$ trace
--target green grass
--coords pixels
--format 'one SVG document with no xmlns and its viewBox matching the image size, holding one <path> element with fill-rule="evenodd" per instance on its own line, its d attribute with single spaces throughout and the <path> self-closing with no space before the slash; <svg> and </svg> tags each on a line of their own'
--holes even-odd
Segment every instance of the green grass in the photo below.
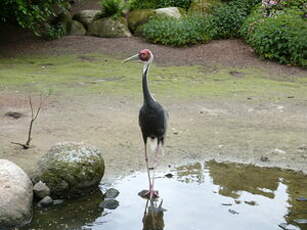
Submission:
<svg viewBox="0 0 307 230">
<path fill-rule="evenodd" d="M 120 60 L 112 58 L 107 56 L 90 54 L 92 55 L 73 55 L 46 57 L 23 57 L 11 59 L 0 59 L 0 90 L 17 90 L 24 93 L 33 92 L 50 91 L 55 94 L 64 95 L 80 95 L 106 93 L 108 94 L 134 96 L 141 93 L 141 77 L 142 65 L 138 63 L 134 62 L 122 64 Z M 215 66 L 215 71 L 201 66 L 179 66 L 161 67 L 153 64 L 149 72 L 151 90 L 161 97 L 166 96 L 176 98 L 210 96 L 234 97 L 257 96 L 268 98 L 274 98 L 292 96 L 299 98 L 307 98 L 307 78 L 292 76 L 284 76 L 282 80 L 273 80 L 281 77 L 275 76 L 263 69 L 255 68 L 244 68 L 244 69 Z M 244 73 L 242 77 L 235 77 L 229 73 L 233 71 Z"/>
</svg>

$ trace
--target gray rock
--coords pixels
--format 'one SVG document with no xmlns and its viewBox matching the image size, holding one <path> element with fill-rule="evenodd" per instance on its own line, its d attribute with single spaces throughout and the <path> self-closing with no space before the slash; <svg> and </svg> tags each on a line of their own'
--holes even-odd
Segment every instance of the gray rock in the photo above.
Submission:
<svg viewBox="0 0 307 230">
<path fill-rule="evenodd" d="M 84 25 L 86 29 L 89 25 L 90 24 L 96 19 L 100 17 L 101 13 L 101 11 L 99 10 L 83 10 L 77 13 L 73 16 L 73 19 L 78 21 Z"/>
<path fill-rule="evenodd" d="M 50 195 L 50 190 L 48 186 L 44 183 L 40 181 L 34 185 L 33 189 L 35 196 L 39 199 L 43 199 L 45 197 Z"/>
<path fill-rule="evenodd" d="M 52 205 L 53 203 L 53 199 L 49 196 L 44 197 L 41 201 L 38 202 L 37 206 L 40 207 L 48 207 Z"/>
<path fill-rule="evenodd" d="M 106 18 L 102 18 L 94 21 L 89 25 L 88 30 L 88 35 L 92 35 L 100 37 L 113 38 L 126 37 L 130 37 L 132 36 L 128 28 L 127 22 L 125 18 L 121 17 L 117 19 L 110 17 Z"/>
<path fill-rule="evenodd" d="M 67 198 L 80 196 L 86 193 L 95 187 L 97 187 L 103 177 L 105 168 L 102 153 L 95 147 L 81 143 L 71 142 L 65 142 L 54 145 L 39 161 L 38 164 L 37 174 L 34 180 L 37 181 L 41 180 L 43 182 L 50 188 L 51 196 L 54 198 Z"/>
<path fill-rule="evenodd" d="M 108 189 L 104 195 L 104 198 L 116 198 L 119 194 L 120 193 L 117 189 L 111 188 L 109 189 Z"/>
<path fill-rule="evenodd" d="M 115 209 L 119 206 L 119 202 L 117 200 L 113 199 L 108 199 L 110 200 L 105 200 L 100 203 L 99 207 L 102 208 L 111 209 Z"/>
<path fill-rule="evenodd" d="M 0 159 L 0 205 L 1 209 L 0 214 L 0 223 L 1 229 L 9 229 L 26 224 L 31 220 L 32 214 L 33 187 L 32 183 L 28 176 L 22 169 L 12 162 L 6 160 Z"/>
<path fill-rule="evenodd" d="M 70 35 L 84 35 L 86 34 L 86 30 L 83 25 L 84 24 L 82 24 L 79 22 L 75 20 L 72 20 L 71 28 L 70 31 Z"/>
<path fill-rule="evenodd" d="M 65 202 L 63 201 L 65 200 L 59 199 L 55 199 L 57 200 L 53 200 L 53 205 L 59 205 Z"/>
<path fill-rule="evenodd" d="M 176 18 L 178 19 L 182 17 L 181 12 L 180 14 L 179 8 L 175 7 L 168 7 L 166 8 L 160 8 L 155 10 L 156 14 L 161 16 L 172 17 Z"/>
</svg>

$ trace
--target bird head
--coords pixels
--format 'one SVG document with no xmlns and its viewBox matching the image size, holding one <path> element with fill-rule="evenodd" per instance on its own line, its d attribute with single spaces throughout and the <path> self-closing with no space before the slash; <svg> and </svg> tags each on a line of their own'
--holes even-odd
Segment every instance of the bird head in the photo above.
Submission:
<svg viewBox="0 0 307 230">
<path fill-rule="evenodd" d="M 136 54 L 128 58 L 123 61 L 124 63 L 132 60 L 137 60 L 137 59 L 145 63 L 151 63 L 153 60 L 153 56 L 152 52 L 148 49 L 144 49 L 142 50 L 141 50 Z"/>
</svg>

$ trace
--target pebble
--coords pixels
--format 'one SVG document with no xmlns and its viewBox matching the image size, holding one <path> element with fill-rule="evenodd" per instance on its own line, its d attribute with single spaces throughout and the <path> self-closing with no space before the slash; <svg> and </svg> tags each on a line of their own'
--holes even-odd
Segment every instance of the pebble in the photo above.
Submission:
<svg viewBox="0 0 307 230">
<path fill-rule="evenodd" d="M 41 201 L 38 202 L 37 206 L 40 207 L 48 207 L 52 205 L 53 203 L 53 199 L 49 196 L 44 197 Z"/>
<path fill-rule="evenodd" d="M 166 176 L 164 177 L 171 178 L 174 176 L 172 173 L 168 173 L 164 175 Z"/>
<path fill-rule="evenodd" d="M 111 189 L 108 189 L 104 195 L 104 198 L 116 198 L 119 194 L 120 193 L 117 189 L 113 188 L 109 188 Z"/>
<path fill-rule="evenodd" d="M 264 162 L 268 162 L 269 160 L 270 159 L 266 156 L 261 156 L 260 159 L 260 161 Z"/>
<path fill-rule="evenodd" d="M 53 205 L 59 205 L 65 202 L 63 201 L 65 200 L 58 199 L 53 201 Z"/>
<path fill-rule="evenodd" d="M 35 195 L 38 199 L 43 199 L 45 197 L 50 195 L 50 191 L 49 187 L 46 184 L 41 181 L 40 181 L 36 183 L 33 188 L 33 191 Z"/>
<path fill-rule="evenodd" d="M 110 200 L 105 200 L 100 203 L 99 206 L 101 208 L 111 209 L 115 209 L 119 206 L 119 202 L 117 200 L 113 199 L 108 199 Z"/>
</svg>

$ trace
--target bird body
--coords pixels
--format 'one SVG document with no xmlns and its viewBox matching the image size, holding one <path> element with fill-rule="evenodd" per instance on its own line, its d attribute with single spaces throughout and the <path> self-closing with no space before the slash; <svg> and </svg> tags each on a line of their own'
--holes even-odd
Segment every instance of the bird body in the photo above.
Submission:
<svg viewBox="0 0 307 230">
<path fill-rule="evenodd" d="M 168 114 L 164 109 L 152 96 L 148 86 L 148 80 L 147 78 L 149 67 L 153 60 L 153 55 L 151 51 L 147 49 L 143 49 L 137 54 L 125 60 L 126 61 L 138 58 L 145 63 L 144 64 L 142 78 L 143 101 L 143 105 L 140 110 L 139 115 L 139 126 L 140 126 L 145 146 L 145 158 L 146 164 L 149 180 L 149 185 L 150 199 L 153 196 L 155 191 L 153 191 L 154 178 L 151 179 L 149 169 L 147 149 L 147 142 L 148 138 L 157 139 L 156 153 L 162 152 L 162 145 L 163 147 L 167 126 Z"/>
</svg>

